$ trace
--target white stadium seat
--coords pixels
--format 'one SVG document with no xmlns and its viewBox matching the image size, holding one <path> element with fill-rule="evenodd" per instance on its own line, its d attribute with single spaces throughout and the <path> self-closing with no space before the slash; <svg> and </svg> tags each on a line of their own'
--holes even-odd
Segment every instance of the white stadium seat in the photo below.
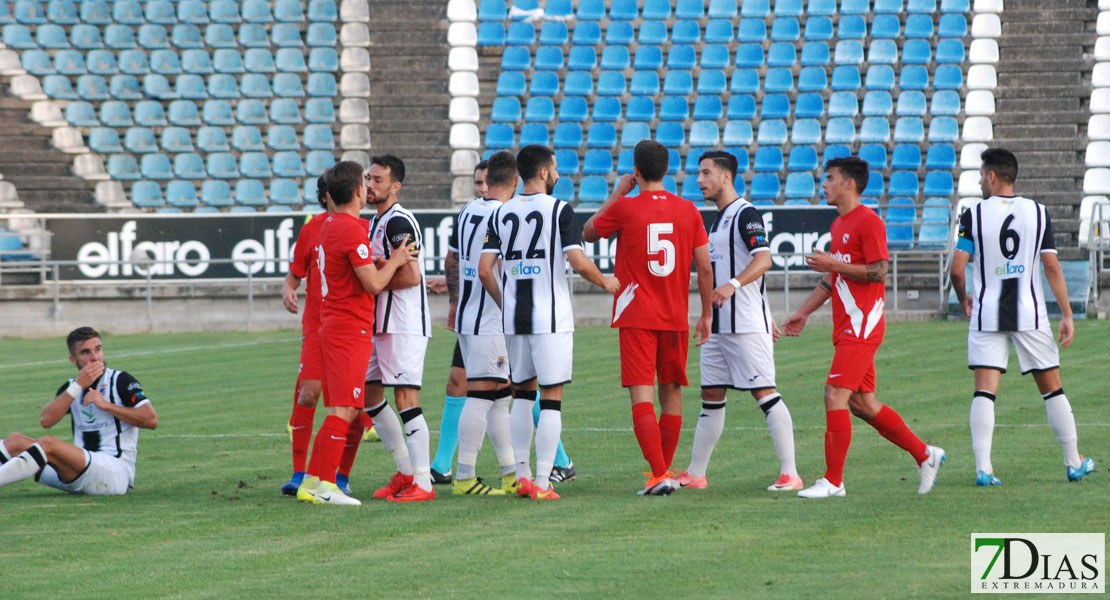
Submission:
<svg viewBox="0 0 1110 600">
<path fill-rule="evenodd" d="M 370 37 L 367 25 L 363 23 L 345 23 L 340 30 L 340 42 L 342 46 L 349 47 L 368 47 L 370 44 Z"/>
<path fill-rule="evenodd" d="M 65 120 L 60 106 L 54 102 L 48 101 L 37 101 L 32 104 L 31 119 L 47 127 L 58 127 L 67 125 L 67 121 Z"/>
<path fill-rule="evenodd" d="M 75 156 L 73 164 L 73 170 L 76 175 L 85 179 L 98 180 L 107 180 L 109 177 L 105 169 L 103 160 L 99 155 L 89 154 L 82 154 Z"/>
<path fill-rule="evenodd" d="M 1101 115 L 1092 115 L 1088 122 L 1087 135 L 1088 139 L 1095 140 L 1110 140 L 1110 115 L 1103 114 Z"/>
<path fill-rule="evenodd" d="M 477 123 L 479 120 L 479 106 L 476 99 L 471 97 L 458 97 L 451 100 L 449 111 L 449 119 L 453 122 L 468 122 Z"/>
<path fill-rule="evenodd" d="M 1110 88 L 1097 88 L 1092 91 L 1090 99 L 1090 111 L 1095 114 L 1106 113 L 1110 113 Z"/>
<path fill-rule="evenodd" d="M 345 150 L 367 150 L 371 148 L 371 143 L 369 130 L 367 125 L 363 124 L 347 124 L 342 127 L 340 134 L 340 146 Z"/>
<path fill-rule="evenodd" d="M 1000 38 L 1002 31 L 1001 23 L 998 14 L 988 13 L 976 15 L 972 21 L 971 34 L 973 38 Z"/>
<path fill-rule="evenodd" d="M 448 60 L 448 67 L 452 72 L 467 71 L 478 71 L 478 57 L 475 47 L 452 47 L 449 53 Z"/>
<path fill-rule="evenodd" d="M 370 82 L 367 73 L 344 73 L 340 81 L 340 91 L 342 96 L 347 97 L 364 97 L 370 95 Z"/>
<path fill-rule="evenodd" d="M 458 46 L 476 46 L 477 42 L 477 32 L 476 27 L 473 22 L 455 22 L 450 24 L 447 37 L 449 45 L 453 47 Z"/>
<path fill-rule="evenodd" d="M 1094 49 L 1094 56 L 1096 60 L 1101 61 L 1110 60 L 1110 37 L 1099 37 L 1096 41 Z"/>
<path fill-rule="evenodd" d="M 1079 247 L 1090 247 L 1092 239 L 1091 222 L 1095 222 L 1093 241 L 1098 242 L 1097 247 L 1106 248 L 1110 243 L 1110 200 L 1105 196 L 1088 196 L 1083 198 L 1080 208 L 1080 221 L 1078 235 Z"/>
<path fill-rule="evenodd" d="M 17 75 L 26 74 L 26 72 L 22 67 L 21 61 L 19 56 L 15 51 L 4 49 L 0 49 L 0 74 L 5 75 Z"/>
<path fill-rule="evenodd" d="M 1110 12 L 1104 11 L 1098 15 L 1096 22 L 1096 35 L 1103 36 L 1110 35 Z"/>
<path fill-rule="evenodd" d="M 53 146 L 66 153 L 84 153 L 89 152 L 89 148 L 86 147 L 80 130 L 70 127 L 60 127 L 53 130 L 52 137 L 52 142 Z"/>
<path fill-rule="evenodd" d="M 452 125 L 449 137 L 449 143 L 452 149 L 480 149 L 481 145 L 480 133 L 477 125 L 469 123 L 457 123 Z"/>
<path fill-rule="evenodd" d="M 1092 87 L 1110 87 L 1110 62 L 1099 62 L 1094 65 L 1092 72 Z"/>
<path fill-rule="evenodd" d="M 463 176 L 467 176 L 472 174 L 475 167 L 480 160 L 480 156 L 475 150 L 456 150 L 452 152 L 450 167 L 452 175 Z"/>
<path fill-rule="evenodd" d="M 477 10 L 475 0 L 449 0 L 447 7 L 447 17 L 450 22 L 468 21 L 473 22 L 477 20 Z"/>
<path fill-rule="evenodd" d="M 0 181 L 0 208 L 7 209 L 22 208 L 25 204 L 19 199 L 17 190 L 14 184 L 4 181 Z"/>
<path fill-rule="evenodd" d="M 456 203 L 464 203 L 474 198 L 474 193 L 473 180 L 469 177 L 460 176 L 453 179 L 451 193 L 452 201 Z"/>
<path fill-rule="evenodd" d="M 101 181 L 96 184 L 94 194 L 96 202 L 107 207 L 117 207 L 130 205 L 121 181 Z"/>
<path fill-rule="evenodd" d="M 1093 168 L 1088 169 L 1084 177 L 1083 186 L 1084 193 L 1088 195 L 1103 195 L 1110 194 L 1110 169 L 1106 168 Z"/>
<path fill-rule="evenodd" d="M 11 91 L 13 95 L 25 100 L 31 101 L 38 100 L 44 100 L 49 97 L 43 92 L 39 79 L 37 77 L 29 75 L 18 75 L 12 78 L 11 85 Z"/>
<path fill-rule="evenodd" d="M 369 72 L 371 68 L 369 53 L 366 48 L 356 47 L 348 47 L 343 49 L 340 58 L 340 69 L 345 72 L 359 71 L 360 72 Z"/>
<path fill-rule="evenodd" d="M 477 97 L 479 94 L 479 83 L 476 73 L 472 72 L 457 72 L 451 74 L 449 81 L 449 94 L 454 97 L 465 96 Z"/>
<path fill-rule="evenodd" d="M 340 11 L 340 22 L 369 22 L 370 18 L 368 0 L 342 0 Z"/>
<path fill-rule="evenodd" d="M 970 143 L 963 146 L 961 150 L 960 161 L 960 168 L 965 169 L 978 170 L 981 166 L 981 153 L 988 148 L 987 144 L 981 143 Z"/>
<path fill-rule="evenodd" d="M 977 13 L 1001 13 L 1004 6 L 1003 0 L 975 0 L 973 10 Z"/>
<path fill-rule="evenodd" d="M 1110 0 L 1099 0 L 1098 4 L 1098 8 L 1101 10 L 1110 10 Z"/>
<path fill-rule="evenodd" d="M 339 114 L 339 120 L 343 123 L 369 123 L 370 118 L 369 113 L 368 102 L 363 98 L 346 98 L 340 103 Z"/>
<path fill-rule="evenodd" d="M 1086 148 L 1085 159 L 1086 166 L 1091 167 L 1110 167 L 1110 141 L 1091 141 Z"/>
<path fill-rule="evenodd" d="M 960 173 L 958 182 L 957 193 L 961 196 L 971 196 L 981 194 L 981 189 L 979 185 L 980 175 L 979 170 L 966 170 Z"/>
<path fill-rule="evenodd" d="M 965 101 L 965 113 L 970 116 L 983 115 L 993 115 L 995 112 L 995 98 L 993 92 L 988 90 L 973 90 L 968 92 Z"/>
<path fill-rule="evenodd" d="M 347 150 L 342 153 L 340 159 L 342 161 L 351 161 L 358 162 L 361 164 L 369 164 L 370 160 L 370 157 L 368 152 L 360 150 Z"/>
<path fill-rule="evenodd" d="M 968 142 L 987 142 L 993 140 L 993 130 L 990 118 L 978 116 L 979 117 L 967 117 L 964 122 L 963 127 L 963 141 Z"/>
<path fill-rule="evenodd" d="M 997 87 L 997 72 L 993 65 L 985 64 L 971 65 L 968 70 L 967 81 L 967 85 L 968 89 L 983 89 L 992 90 Z"/>
<path fill-rule="evenodd" d="M 969 62 L 973 64 L 996 64 L 999 60 L 999 48 L 996 40 L 987 38 L 975 39 L 971 42 L 969 53 Z"/>
</svg>

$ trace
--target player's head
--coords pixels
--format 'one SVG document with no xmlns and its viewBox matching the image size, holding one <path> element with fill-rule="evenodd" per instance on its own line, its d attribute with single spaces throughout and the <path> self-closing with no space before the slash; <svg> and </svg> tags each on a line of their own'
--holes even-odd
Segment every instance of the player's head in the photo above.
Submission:
<svg viewBox="0 0 1110 600">
<path fill-rule="evenodd" d="M 722 151 L 709 151 L 700 155 L 697 182 L 704 198 L 708 201 L 716 201 L 732 197 L 735 193 L 734 183 L 738 167 L 738 162 L 735 156 L 728 152 Z"/>
<path fill-rule="evenodd" d="M 1018 173 L 1018 161 L 1013 153 L 1003 148 L 988 148 L 981 153 L 980 186 L 984 198 L 996 195 L 1010 195 Z"/>
<path fill-rule="evenodd" d="M 324 177 L 328 195 L 335 206 L 346 206 L 353 202 L 358 202 L 360 210 L 365 203 L 364 170 L 360 163 L 353 161 L 341 161 L 330 168 L 325 172 Z"/>
<path fill-rule="evenodd" d="M 835 205 L 839 203 L 842 198 L 858 198 L 867 185 L 869 177 L 869 166 L 867 162 L 857 157 L 850 156 L 832 159 L 826 162 L 825 167 L 826 176 L 822 186 L 828 204 Z"/>
<path fill-rule="evenodd" d="M 317 201 L 322 208 L 327 209 L 328 207 L 328 192 L 327 181 L 328 174 L 332 167 L 328 167 L 321 176 L 317 178 Z"/>
<path fill-rule="evenodd" d="M 373 204 L 380 204 L 395 198 L 402 186 L 405 175 L 405 167 L 402 159 L 390 154 L 372 157 L 366 184 L 367 194 L 367 202 Z"/>
<path fill-rule="evenodd" d="M 103 362 L 103 355 L 100 334 L 91 327 L 84 326 L 71 331 L 66 338 L 70 361 L 80 369 L 90 362 Z"/>
<path fill-rule="evenodd" d="M 516 158 L 512 153 L 505 151 L 498 151 L 483 163 L 488 163 L 486 171 L 488 184 L 487 193 L 493 191 L 499 194 L 498 199 L 508 200 L 499 196 L 506 195 L 510 197 L 515 190 L 518 177 L 518 166 Z"/>
<path fill-rule="evenodd" d="M 559 178 L 554 151 L 548 147 L 533 144 L 526 146 L 519 151 L 516 158 L 518 171 L 525 184 L 533 183 L 537 180 L 542 181 L 547 194 L 553 193 L 555 185 Z"/>
<path fill-rule="evenodd" d="M 669 166 L 669 154 L 665 146 L 656 141 L 644 139 L 637 143 L 634 149 L 633 160 L 635 173 L 645 182 L 660 182 L 667 173 Z"/>
<path fill-rule="evenodd" d="M 474 192 L 476 197 L 483 197 L 486 195 L 489 186 L 487 177 L 488 161 L 484 160 L 476 164 L 474 171 Z"/>
</svg>

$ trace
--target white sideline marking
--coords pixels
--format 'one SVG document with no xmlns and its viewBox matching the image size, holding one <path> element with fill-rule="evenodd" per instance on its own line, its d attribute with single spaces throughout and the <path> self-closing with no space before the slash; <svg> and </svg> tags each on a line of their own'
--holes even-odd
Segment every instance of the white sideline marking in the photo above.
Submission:
<svg viewBox="0 0 1110 600">
<path fill-rule="evenodd" d="M 155 350 L 124 352 L 112 352 L 108 355 L 110 359 L 178 353 L 182 352 L 203 351 L 219 349 L 247 347 L 278 343 L 300 342 L 299 336 L 287 339 L 244 342 L 205 346 L 188 346 Z M 38 366 L 42 366 L 69 363 L 64 359 L 0 365 L 0 370 Z"/>
</svg>

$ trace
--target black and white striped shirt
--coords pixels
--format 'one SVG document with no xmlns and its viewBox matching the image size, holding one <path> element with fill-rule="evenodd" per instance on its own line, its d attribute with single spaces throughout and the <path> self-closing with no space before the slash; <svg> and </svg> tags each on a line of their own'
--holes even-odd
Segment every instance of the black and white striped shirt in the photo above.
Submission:
<svg viewBox="0 0 1110 600">
<path fill-rule="evenodd" d="M 83 405 L 85 392 L 83 389 L 71 403 L 69 411 L 75 445 L 90 452 L 99 452 L 119 458 L 129 465 L 133 477 L 137 455 L 138 428 L 98 408 L 93 404 Z M 137 407 L 150 402 L 143 391 L 142 385 L 128 373 L 106 367 L 103 375 L 93 387 L 110 403 L 129 408 Z M 62 394 L 74 379 L 70 379 L 58 389 L 56 396 Z"/>
<path fill-rule="evenodd" d="M 381 291 L 375 298 L 374 334 L 404 334 L 431 337 L 431 324 L 425 285 L 425 250 L 420 227 L 414 215 L 398 203 L 371 219 L 370 232 L 371 249 L 374 257 L 389 258 L 394 250 L 399 247 L 407 234 L 410 243 L 415 242 L 419 249 L 418 263 L 421 277 L 418 285 L 402 289 Z"/>
<path fill-rule="evenodd" d="M 489 218 L 502 203 L 495 199 L 477 198 L 468 203 L 460 210 L 447 248 L 458 255 L 459 263 L 460 293 L 456 315 L 456 330 L 459 334 L 476 335 L 503 335 L 501 310 L 484 289 L 478 276 L 478 267 L 489 226 Z"/>
<path fill-rule="evenodd" d="M 753 254 L 770 251 L 762 216 L 752 204 L 739 198 L 722 208 L 708 233 L 710 254 L 714 275 L 714 287 L 721 286 L 740 273 L 751 263 Z M 742 287 L 721 307 L 713 307 L 712 333 L 771 333 L 771 318 L 766 295 L 765 278 L 761 277 Z"/>
</svg>

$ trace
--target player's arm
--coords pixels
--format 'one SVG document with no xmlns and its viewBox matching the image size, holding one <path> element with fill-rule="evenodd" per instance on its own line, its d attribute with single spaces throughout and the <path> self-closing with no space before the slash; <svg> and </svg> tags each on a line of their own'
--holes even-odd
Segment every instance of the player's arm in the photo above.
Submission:
<svg viewBox="0 0 1110 600">
<path fill-rule="evenodd" d="M 967 294 L 965 270 L 974 250 L 975 244 L 972 234 L 971 217 L 971 210 L 965 210 L 960 219 L 956 246 L 950 267 L 950 279 L 958 301 L 966 316 L 970 318 L 972 311 L 972 298 Z"/>
<path fill-rule="evenodd" d="M 707 341 L 711 336 L 712 312 L 714 295 L 713 282 L 713 269 L 707 243 L 694 248 L 693 253 L 694 261 L 697 274 L 697 282 L 701 303 L 701 315 L 697 322 L 695 329 L 695 345 L 699 346 Z"/>
<path fill-rule="evenodd" d="M 60 389 L 53 400 L 47 403 L 41 412 L 40 424 L 43 428 L 47 429 L 52 427 L 64 418 L 69 411 L 69 407 L 79 392 L 94 385 L 104 373 L 105 367 L 103 362 L 98 361 L 86 364 L 79 372 L 74 382 Z"/>
<path fill-rule="evenodd" d="M 293 314 L 297 314 L 299 310 L 298 307 L 298 301 L 297 290 L 302 280 L 291 273 L 286 275 L 282 290 L 282 297 L 283 305 L 287 311 Z"/>
<path fill-rule="evenodd" d="M 583 229 L 582 238 L 585 242 L 592 243 L 597 241 L 603 237 L 611 237 L 601 235 L 596 228 L 595 221 L 609 210 L 612 204 L 620 198 L 625 196 L 634 188 L 636 184 L 634 176 L 630 174 L 626 174 L 619 179 L 611 195 L 606 201 L 590 219 L 586 223 Z"/>
<path fill-rule="evenodd" d="M 1041 243 L 1041 251 L 1040 256 L 1045 277 L 1061 310 L 1061 318 L 1059 326 L 1058 339 L 1062 347 L 1069 347 L 1074 337 L 1074 329 L 1073 316 L 1067 291 L 1065 278 L 1056 253 L 1055 240 L 1051 221 L 1046 212 L 1045 217 L 1045 227 Z"/>
<path fill-rule="evenodd" d="M 385 243 L 389 243 L 395 253 L 407 240 L 417 240 L 418 236 L 414 230 L 410 221 L 405 217 L 398 215 L 393 218 L 386 224 L 385 233 Z M 405 265 L 398 267 L 395 273 L 384 289 L 390 290 L 403 289 L 420 285 L 422 279 L 418 261 L 408 261 Z"/>
<path fill-rule="evenodd" d="M 483 287 L 495 302 L 499 308 L 503 308 L 500 283 L 495 267 L 498 256 L 497 252 L 483 252 L 479 260 L 478 274 Z"/>
<path fill-rule="evenodd" d="M 419 254 L 414 243 L 409 243 L 407 235 L 400 247 L 395 250 L 388 260 L 383 262 L 380 267 L 370 263 L 353 268 L 364 290 L 372 294 L 377 294 L 384 290 L 398 270 L 410 261 L 415 262 Z"/>
<path fill-rule="evenodd" d="M 788 336 L 798 336 L 804 328 L 809 316 L 827 301 L 832 293 L 832 273 L 826 273 L 817 286 L 796 312 L 787 319 L 782 328 L 784 334 Z"/>
<path fill-rule="evenodd" d="M 863 282 L 880 283 L 885 283 L 889 268 L 889 261 L 885 259 L 880 259 L 864 265 L 858 265 L 837 261 L 830 254 L 816 249 L 814 254 L 805 257 L 808 266 L 815 271 L 823 273 L 838 273 L 850 279 Z"/>
<path fill-rule="evenodd" d="M 445 259 L 444 270 L 447 289 L 449 300 L 449 306 L 447 320 L 447 329 L 454 331 L 457 308 L 459 297 L 459 265 L 457 252 L 449 251 Z"/>
<path fill-rule="evenodd" d="M 616 294 L 620 288 L 620 282 L 616 277 L 603 275 L 593 261 L 586 257 L 581 248 L 570 248 L 565 253 L 568 261 L 573 269 L 586 280 L 612 294 Z"/>
<path fill-rule="evenodd" d="M 148 429 L 155 429 L 158 424 L 157 415 L 151 403 L 144 398 L 144 403 L 134 407 L 121 406 L 110 402 L 106 399 L 97 390 L 90 390 L 85 393 L 82 404 L 86 406 L 93 404 L 99 409 L 112 415 L 116 418 L 137 427 Z"/>
</svg>

